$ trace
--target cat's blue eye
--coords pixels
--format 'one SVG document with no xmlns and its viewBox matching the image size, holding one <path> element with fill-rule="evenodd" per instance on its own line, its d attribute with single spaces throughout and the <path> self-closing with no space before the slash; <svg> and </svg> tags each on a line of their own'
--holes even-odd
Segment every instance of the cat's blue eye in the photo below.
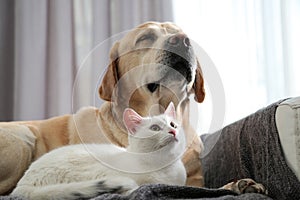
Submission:
<svg viewBox="0 0 300 200">
<path fill-rule="evenodd" d="M 155 124 L 153 125 L 149 128 L 153 131 L 160 131 L 161 129 L 161 127 Z"/>
<path fill-rule="evenodd" d="M 172 123 L 171 121 L 170 126 L 176 129 L 177 127 L 177 126 L 173 121 Z"/>
</svg>

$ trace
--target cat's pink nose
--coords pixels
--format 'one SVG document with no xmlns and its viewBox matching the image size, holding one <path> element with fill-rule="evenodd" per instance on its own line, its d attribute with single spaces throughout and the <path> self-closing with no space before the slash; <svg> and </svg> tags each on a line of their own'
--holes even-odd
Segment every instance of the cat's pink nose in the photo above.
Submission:
<svg viewBox="0 0 300 200">
<path fill-rule="evenodd" d="M 176 131 L 174 130 L 170 130 L 169 133 L 173 135 L 175 138 L 176 134 Z"/>
</svg>

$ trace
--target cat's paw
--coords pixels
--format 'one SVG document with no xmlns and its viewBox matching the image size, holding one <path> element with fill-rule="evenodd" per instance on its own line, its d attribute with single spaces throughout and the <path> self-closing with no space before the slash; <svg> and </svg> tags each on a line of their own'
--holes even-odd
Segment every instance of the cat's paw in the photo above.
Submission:
<svg viewBox="0 0 300 200">
<path fill-rule="evenodd" d="M 242 179 L 234 181 L 231 182 L 222 187 L 223 189 L 227 189 L 235 192 L 239 194 L 250 193 L 254 193 L 267 194 L 267 190 L 266 189 L 262 184 L 258 183 L 251 179 L 247 178 L 246 179 Z"/>
</svg>

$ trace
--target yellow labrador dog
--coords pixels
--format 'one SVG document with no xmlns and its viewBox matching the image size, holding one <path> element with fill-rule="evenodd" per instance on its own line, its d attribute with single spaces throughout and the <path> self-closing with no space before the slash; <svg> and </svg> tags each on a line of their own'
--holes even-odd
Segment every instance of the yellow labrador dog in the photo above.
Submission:
<svg viewBox="0 0 300 200">
<path fill-rule="evenodd" d="M 183 161 L 187 172 L 187 185 L 198 186 L 203 186 L 203 180 L 199 155 L 201 150 L 201 141 L 189 123 L 189 95 L 194 94 L 195 101 L 201 103 L 205 96 L 203 79 L 201 69 L 193 50 L 189 39 L 180 28 L 171 23 L 148 22 L 139 26 L 131 31 L 113 46 L 110 53 L 110 64 L 99 88 L 99 96 L 106 101 L 100 108 L 88 107 L 83 108 L 73 115 L 60 116 L 46 120 L 2 123 L 0 125 L 0 194 L 10 193 L 24 172 L 32 162 L 51 150 L 65 145 L 81 143 L 113 143 L 123 147 L 127 145 L 127 132 L 122 122 L 122 114 L 125 108 L 131 107 L 141 115 L 145 116 L 151 114 L 162 113 L 171 101 L 175 104 L 178 119 L 181 123 L 187 139 L 187 147 L 183 157 Z"/>
<path fill-rule="evenodd" d="M 199 138 L 190 126 L 188 120 L 189 95 L 194 93 L 196 102 L 202 102 L 205 96 L 201 71 L 193 51 L 189 38 L 175 25 L 171 23 L 163 23 L 149 22 L 139 26 L 131 31 L 119 41 L 115 43 L 111 50 L 110 57 L 111 61 L 99 89 L 100 97 L 107 101 L 99 108 L 89 107 L 83 108 L 73 115 L 60 116 L 46 120 L 0 123 L 0 194 L 7 193 L 12 190 L 24 172 L 32 162 L 51 150 L 68 144 L 87 143 L 104 143 L 111 142 L 120 146 L 127 146 L 127 132 L 121 121 L 123 110 L 127 107 L 131 107 L 142 115 L 162 113 L 170 102 L 174 102 L 177 109 L 178 118 L 182 120 L 183 127 L 187 136 L 189 148 L 185 153 L 183 160 L 187 170 L 188 181 L 186 185 L 203 186 L 199 156 L 201 145 Z"/>
</svg>

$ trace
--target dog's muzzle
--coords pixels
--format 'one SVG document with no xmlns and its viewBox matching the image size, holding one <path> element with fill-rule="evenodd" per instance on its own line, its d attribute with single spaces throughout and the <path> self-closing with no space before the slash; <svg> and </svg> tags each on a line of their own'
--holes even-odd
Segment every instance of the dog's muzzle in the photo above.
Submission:
<svg viewBox="0 0 300 200">
<path fill-rule="evenodd" d="M 162 58 L 158 61 L 159 63 L 167 66 L 175 70 L 181 74 L 186 80 L 188 83 L 191 82 L 192 78 L 192 72 L 195 68 L 195 56 L 189 38 L 184 34 L 177 34 L 168 38 L 166 42 L 165 43 L 165 47 L 162 53 L 164 55 L 159 57 Z"/>
<path fill-rule="evenodd" d="M 164 47 L 157 52 L 156 63 L 162 64 L 164 66 L 164 70 L 161 70 L 161 75 L 164 79 L 180 81 L 178 79 L 184 80 L 188 83 L 192 82 L 193 76 L 193 72 L 196 68 L 195 55 L 189 39 L 185 34 L 175 34 L 167 39 L 165 42 Z M 160 85 L 160 81 L 147 84 L 147 88 L 151 93 L 155 92 Z"/>
</svg>

